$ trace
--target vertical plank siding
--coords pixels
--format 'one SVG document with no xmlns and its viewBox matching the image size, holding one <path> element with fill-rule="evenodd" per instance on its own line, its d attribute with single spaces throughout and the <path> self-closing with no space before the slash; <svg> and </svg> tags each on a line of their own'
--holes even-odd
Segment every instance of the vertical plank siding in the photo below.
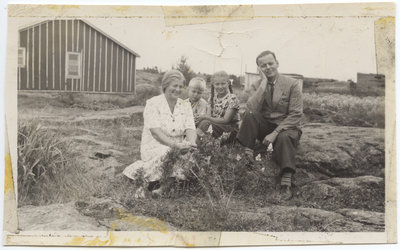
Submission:
<svg viewBox="0 0 400 250">
<path fill-rule="evenodd" d="M 87 58 L 86 41 L 86 26 L 82 23 L 81 22 L 82 26 L 83 34 L 82 32 L 83 38 L 83 44 L 82 57 L 83 55 L 82 62 L 82 78 L 81 83 L 82 81 L 81 91 L 85 91 L 86 78 L 87 66 Z"/>
<path fill-rule="evenodd" d="M 54 89 L 54 48 L 55 50 L 54 45 L 53 33 L 54 33 L 53 27 L 54 29 L 53 21 L 49 22 L 48 23 L 48 31 L 47 38 L 48 36 L 47 55 L 47 62 L 46 66 L 47 76 L 47 89 L 50 90 Z"/>
<path fill-rule="evenodd" d="M 103 37 L 101 36 L 99 36 L 99 91 L 104 92 L 104 82 L 105 82 L 103 78 L 104 68 L 103 70 L 104 63 L 102 63 L 102 59 L 103 61 L 104 59 L 103 51 L 104 53 L 103 46 Z"/>
<path fill-rule="evenodd" d="M 48 22 L 44 25 L 46 25 L 46 50 L 45 48 L 46 54 L 45 60 L 46 68 L 46 91 L 48 88 L 48 75 L 49 69 L 48 71 L 49 57 L 48 59 L 49 51 L 49 41 L 48 32 L 49 34 L 48 29 L 49 24 Z"/>
<path fill-rule="evenodd" d="M 61 51 L 61 22 L 57 20 L 55 21 L 54 22 L 54 43 L 55 50 L 54 57 L 54 79 L 55 77 L 54 88 L 55 90 L 59 90 L 61 89 L 60 85 L 61 81 L 61 59 L 60 55 Z"/>
<path fill-rule="evenodd" d="M 46 24 L 43 24 L 39 26 L 40 30 L 39 51 L 40 51 L 40 62 L 39 66 L 40 66 L 39 76 L 40 82 L 39 88 L 42 90 L 47 90 L 46 85 L 46 74 L 47 76 L 46 67 L 47 60 L 46 58 L 47 50 L 46 31 Z"/>
<path fill-rule="evenodd" d="M 41 60 L 42 56 L 41 49 L 41 43 L 42 39 L 41 24 L 39 27 L 39 36 L 38 43 L 36 43 L 38 50 L 37 49 L 38 53 L 37 55 L 38 57 L 38 87 L 40 91 L 41 89 L 41 84 L 42 86 L 41 77 L 42 69 Z"/>
<path fill-rule="evenodd" d="M 40 89 L 39 86 L 40 86 L 39 77 L 39 67 L 40 63 L 39 58 L 40 58 L 39 46 L 39 42 L 40 38 L 39 35 L 40 31 L 39 30 L 39 26 L 35 26 L 33 32 L 33 67 L 32 65 L 33 81 L 32 88 L 35 89 Z"/>
<path fill-rule="evenodd" d="M 114 44 L 114 42 L 112 42 L 111 53 L 111 65 L 110 70 L 111 80 L 111 85 L 112 85 L 110 93 L 111 92 L 116 92 L 116 61 L 117 63 L 116 57 L 117 59 L 116 50 Z"/>
<path fill-rule="evenodd" d="M 116 46 L 116 69 L 115 71 L 116 79 L 115 83 L 116 87 L 115 92 L 120 92 L 119 87 L 120 73 L 119 71 L 120 67 L 119 63 L 120 59 L 120 51 L 118 46 Z"/>
<path fill-rule="evenodd" d="M 105 82 L 105 91 L 108 92 L 109 92 L 108 85 L 109 87 L 108 81 L 108 77 L 107 73 L 108 67 L 108 59 L 109 61 L 108 52 L 108 39 L 105 39 L 105 60 L 104 58 L 105 64 L 105 78 L 104 76 Z"/>
<path fill-rule="evenodd" d="M 20 74 L 19 79 L 20 80 L 19 87 L 20 89 L 25 90 L 27 89 L 27 82 L 28 82 L 27 78 L 27 74 L 29 70 L 28 61 L 28 57 L 29 53 L 28 48 L 28 34 L 29 30 L 25 30 L 20 33 L 20 38 L 19 42 L 20 42 L 19 46 L 25 48 L 26 54 L 26 59 L 25 68 L 21 68 L 20 70 Z"/>
<path fill-rule="evenodd" d="M 76 28 L 76 52 L 81 52 L 80 33 L 80 23 L 82 22 L 77 21 L 75 22 Z M 81 79 L 76 79 L 76 87 L 75 91 L 81 91 Z M 82 54 L 81 56 L 81 64 L 82 62 Z M 81 66 L 82 68 L 82 65 Z M 82 78 L 82 75 L 81 76 Z"/>
<path fill-rule="evenodd" d="M 57 90 L 61 90 L 62 74 L 62 59 L 61 55 L 62 47 L 62 31 L 61 26 L 62 28 L 61 21 L 56 21 L 56 27 L 58 27 L 58 29 L 56 35 L 57 42 L 58 46 L 58 50 L 56 54 L 56 60 L 55 58 L 56 68 L 56 73 L 55 71 L 57 81 L 56 82 L 56 88 Z"/>
<path fill-rule="evenodd" d="M 53 20 L 51 24 L 52 29 L 50 38 L 52 42 L 52 53 L 50 66 L 51 64 L 52 66 L 51 74 L 52 78 L 52 88 L 55 89 L 55 27 L 55 23 Z"/>
<path fill-rule="evenodd" d="M 65 90 L 66 85 L 65 84 L 65 65 L 66 47 L 67 43 L 66 42 L 66 22 L 64 21 L 60 21 L 61 27 L 60 33 L 61 35 L 60 41 L 61 47 L 60 52 L 59 50 L 60 56 L 60 89 L 61 91 Z"/>
<path fill-rule="evenodd" d="M 27 32 L 27 68 L 26 66 L 27 76 L 26 89 L 29 89 L 29 84 L 31 83 L 31 79 L 32 57 L 32 39 L 31 35 L 32 33 L 31 29 L 28 29 Z"/>
<path fill-rule="evenodd" d="M 134 57 L 133 64 L 133 70 L 132 72 L 134 76 L 133 81 L 133 83 L 132 88 L 133 86 L 132 92 L 136 94 L 136 57 Z"/>
<path fill-rule="evenodd" d="M 87 75 L 88 75 L 86 87 L 85 91 L 89 91 L 93 90 L 91 86 L 92 86 L 92 80 L 90 79 L 93 79 L 92 73 L 93 71 L 93 60 L 94 56 L 92 50 L 93 46 L 94 47 L 92 43 L 92 30 L 89 26 L 88 28 L 88 45 L 87 49 L 88 53 L 88 60 L 87 58 L 88 68 Z"/>
<path fill-rule="evenodd" d="M 97 32 L 93 30 L 94 36 L 93 42 L 94 44 L 94 53 L 93 67 L 94 65 L 93 74 L 93 91 L 97 91 L 97 76 L 96 78 L 97 73 L 96 68 L 97 70 L 97 62 L 96 57 L 98 52 L 97 51 Z"/>
<path fill-rule="evenodd" d="M 66 58 L 67 54 L 66 52 L 73 52 L 73 31 L 72 20 L 67 20 L 66 22 L 67 26 L 66 33 L 66 41 L 67 43 L 65 53 L 64 59 L 64 63 L 66 63 Z M 65 90 L 68 91 L 72 91 L 72 85 L 73 79 L 70 79 L 65 76 Z M 66 68 L 66 64 L 64 68 L 65 70 L 65 74 L 67 73 Z"/>
<path fill-rule="evenodd" d="M 96 92 L 127 92 L 134 93 L 136 80 L 136 56 L 116 42 L 112 40 L 83 21 L 79 20 L 52 20 L 20 30 L 19 35 L 19 47 L 25 48 L 25 66 L 17 69 L 18 90 L 44 90 L 67 91 Z M 79 52 L 81 57 L 81 69 L 80 78 L 74 79 L 66 78 L 66 60 L 67 52 Z"/>
</svg>

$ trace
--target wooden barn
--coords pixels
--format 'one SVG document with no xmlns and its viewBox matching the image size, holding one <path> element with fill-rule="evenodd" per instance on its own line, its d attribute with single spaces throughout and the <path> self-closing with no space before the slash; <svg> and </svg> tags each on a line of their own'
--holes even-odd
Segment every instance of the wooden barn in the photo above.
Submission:
<svg viewBox="0 0 400 250">
<path fill-rule="evenodd" d="M 385 87 L 385 75 L 379 74 L 373 74 L 357 73 L 357 83 L 359 87 L 372 87 L 376 86 L 381 87 Z"/>
<path fill-rule="evenodd" d="M 53 91 L 122 93 L 135 93 L 136 73 L 136 59 L 139 55 L 127 47 L 86 21 L 79 19 L 70 19 L 66 20 L 48 20 L 19 30 L 18 67 L 18 90 Z"/>
</svg>

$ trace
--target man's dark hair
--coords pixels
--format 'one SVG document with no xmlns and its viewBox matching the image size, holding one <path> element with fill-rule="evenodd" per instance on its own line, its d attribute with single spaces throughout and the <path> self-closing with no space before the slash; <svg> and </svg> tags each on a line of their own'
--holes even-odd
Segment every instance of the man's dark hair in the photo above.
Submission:
<svg viewBox="0 0 400 250">
<path fill-rule="evenodd" d="M 258 59 L 265 56 L 271 54 L 274 58 L 276 62 L 277 60 L 274 52 L 267 50 L 268 51 L 264 51 L 259 54 L 256 59 L 256 63 L 258 66 Z"/>
</svg>

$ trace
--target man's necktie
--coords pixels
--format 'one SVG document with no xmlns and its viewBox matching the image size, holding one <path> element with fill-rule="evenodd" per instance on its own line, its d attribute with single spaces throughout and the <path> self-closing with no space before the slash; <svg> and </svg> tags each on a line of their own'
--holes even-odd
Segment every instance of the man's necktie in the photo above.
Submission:
<svg viewBox="0 0 400 250">
<path fill-rule="evenodd" d="M 268 82 L 268 83 L 270 90 L 271 98 L 271 102 L 272 104 L 274 89 L 274 83 L 272 82 Z"/>
</svg>

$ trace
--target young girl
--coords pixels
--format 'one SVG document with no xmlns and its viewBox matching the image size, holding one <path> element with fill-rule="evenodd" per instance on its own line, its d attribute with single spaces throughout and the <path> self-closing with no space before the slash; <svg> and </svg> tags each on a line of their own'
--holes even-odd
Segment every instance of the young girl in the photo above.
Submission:
<svg viewBox="0 0 400 250">
<path fill-rule="evenodd" d="M 206 83 L 204 79 L 200 77 L 195 77 L 190 80 L 188 87 L 189 93 L 189 97 L 188 99 L 191 104 L 193 112 L 196 127 L 197 126 L 199 125 L 198 117 L 207 114 L 207 109 L 208 103 L 202 97 L 203 94 L 206 88 Z"/>
<path fill-rule="evenodd" d="M 230 138 L 234 138 L 238 130 L 239 113 L 238 115 L 239 107 L 239 100 L 233 93 L 232 88 L 229 82 L 229 77 L 227 73 L 223 71 L 218 71 L 211 78 L 211 95 L 209 101 L 208 115 L 203 115 L 198 117 L 199 124 L 197 130 L 197 134 L 202 137 L 207 130 L 208 130 L 210 125 L 212 126 L 212 135 L 216 138 L 220 137 L 225 132 L 231 133 Z"/>
</svg>

